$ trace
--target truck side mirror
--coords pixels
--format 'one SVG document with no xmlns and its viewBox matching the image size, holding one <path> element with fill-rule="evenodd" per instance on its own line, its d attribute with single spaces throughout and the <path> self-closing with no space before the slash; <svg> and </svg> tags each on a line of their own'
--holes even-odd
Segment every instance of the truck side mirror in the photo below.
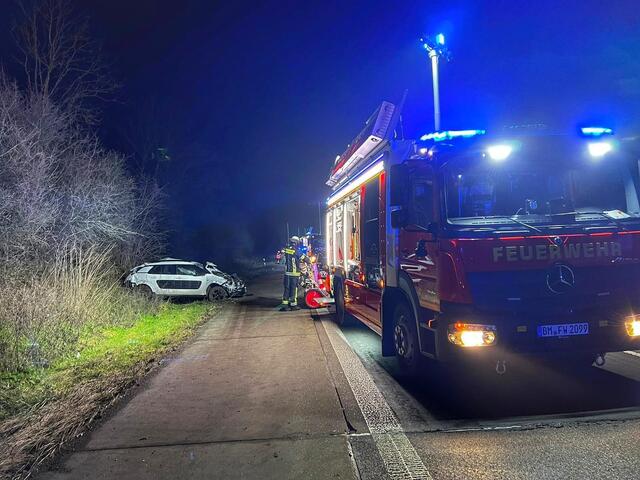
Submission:
<svg viewBox="0 0 640 480">
<path fill-rule="evenodd" d="M 401 228 L 405 226 L 407 222 L 407 212 L 405 208 L 399 207 L 395 207 L 395 209 L 391 211 L 391 227 L 395 229 Z"/>
<path fill-rule="evenodd" d="M 409 174 L 407 164 L 399 164 L 391 166 L 389 174 L 390 180 L 390 207 L 399 207 L 406 209 L 408 203 L 409 181 Z"/>
</svg>

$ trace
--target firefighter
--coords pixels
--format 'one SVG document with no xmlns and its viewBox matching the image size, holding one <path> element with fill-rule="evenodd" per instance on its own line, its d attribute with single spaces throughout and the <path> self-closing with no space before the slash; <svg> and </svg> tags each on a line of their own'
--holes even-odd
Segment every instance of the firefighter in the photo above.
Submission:
<svg viewBox="0 0 640 480">
<path fill-rule="evenodd" d="M 297 236 L 293 236 L 289 241 L 288 246 L 283 250 L 284 256 L 285 271 L 284 278 L 284 290 L 282 302 L 279 311 L 294 310 L 298 310 L 297 299 L 297 293 L 300 276 L 300 259 L 297 248 L 300 240 Z"/>
</svg>

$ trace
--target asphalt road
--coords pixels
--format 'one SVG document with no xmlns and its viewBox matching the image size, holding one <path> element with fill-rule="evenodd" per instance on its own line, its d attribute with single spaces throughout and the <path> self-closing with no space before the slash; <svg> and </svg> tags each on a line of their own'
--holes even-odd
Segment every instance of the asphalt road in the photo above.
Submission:
<svg viewBox="0 0 640 480">
<path fill-rule="evenodd" d="M 381 358 L 379 338 L 363 326 L 338 328 L 327 311 L 276 312 L 281 281 L 277 274 L 257 278 L 250 287 L 253 295 L 230 304 L 204 327 L 196 338 L 132 395 L 131 399 L 52 470 L 39 476 L 44 479 L 325 479 L 334 478 L 389 479 L 431 478 L 436 479 L 603 479 L 640 478 L 640 356 L 624 353 L 609 355 L 604 368 L 592 367 L 576 372 L 559 365 L 511 364 L 503 377 L 488 371 L 454 377 L 428 367 L 420 380 L 409 379 L 400 372 L 393 358 Z"/>
</svg>

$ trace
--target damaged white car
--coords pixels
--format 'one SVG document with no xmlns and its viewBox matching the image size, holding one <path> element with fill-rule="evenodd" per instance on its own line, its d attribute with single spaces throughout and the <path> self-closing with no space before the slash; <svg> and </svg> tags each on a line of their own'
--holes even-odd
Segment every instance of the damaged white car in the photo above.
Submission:
<svg viewBox="0 0 640 480">
<path fill-rule="evenodd" d="M 204 268 L 211 273 L 223 277 L 227 282 L 226 287 L 231 297 L 240 297 L 246 295 L 246 286 L 244 282 L 239 277 L 236 273 L 228 274 L 220 270 L 218 266 L 211 262 L 206 262 Z"/>
<path fill-rule="evenodd" d="M 201 263 L 174 259 L 164 259 L 158 262 L 148 263 L 136 267 L 131 270 L 124 280 L 125 285 L 135 289 L 144 294 L 150 295 L 152 294 L 170 297 L 181 297 L 185 296 L 204 297 L 211 301 L 221 300 L 231 296 L 237 295 L 237 287 L 232 277 L 217 273 L 204 268 Z"/>
</svg>

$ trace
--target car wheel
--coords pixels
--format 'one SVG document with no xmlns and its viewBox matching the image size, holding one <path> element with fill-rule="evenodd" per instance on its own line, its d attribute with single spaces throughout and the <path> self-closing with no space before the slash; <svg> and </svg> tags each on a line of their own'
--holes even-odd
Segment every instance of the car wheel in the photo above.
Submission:
<svg viewBox="0 0 640 480">
<path fill-rule="evenodd" d="M 400 365 L 405 372 L 412 376 L 417 375 L 421 359 L 414 316 L 412 311 L 406 303 L 401 303 L 396 306 L 394 313 L 394 327 L 393 334 L 394 346 L 396 357 Z"/>
<path fill-rule="evenodd" d="M 226 299 L 228 295 L 227 291 L 222 287 L 218 285 L 214 285 L 209 288 L 207 295 L 207 299 L 212 302 L 216 301 L 220 301 Z"/>
<path fill-rule="evenodd" d="M 141 284 L 143 285 L 138 285 L 135 289 L 135 291 L 139 293 L 142 296 L 149 299 L 153 297 L 153 292 L 151 288 L 147 285 Z"/>
</svg>

